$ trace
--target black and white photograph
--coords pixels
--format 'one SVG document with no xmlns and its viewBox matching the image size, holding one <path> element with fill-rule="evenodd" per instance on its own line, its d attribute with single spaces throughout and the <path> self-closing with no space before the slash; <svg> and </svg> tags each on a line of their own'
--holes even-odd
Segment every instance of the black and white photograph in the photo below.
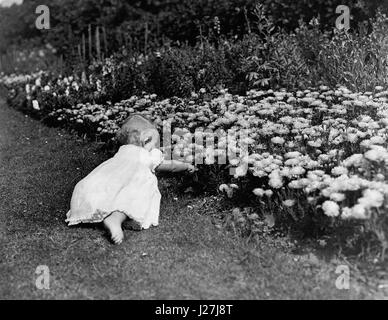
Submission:
<svg viewBox="0 0 388 320">
<path fill-rule="evenodd" d="M 0 300 L 125 300 L 124 306 L 141 310 L 145 319 L 199 318 L 224 319 L 241 316 L 242 302 L 278 300 L 388 300 L 388 0 L 0 0 Z"/>
</svg>

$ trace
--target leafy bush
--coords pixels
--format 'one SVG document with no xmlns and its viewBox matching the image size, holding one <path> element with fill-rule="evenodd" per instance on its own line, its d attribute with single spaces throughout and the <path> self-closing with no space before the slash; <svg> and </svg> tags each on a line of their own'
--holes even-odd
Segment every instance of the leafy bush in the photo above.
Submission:
<svg viewBox="0 0 388 320">
<path fill-rule="evenodd" d="M 296 38 L 305 62 L 308 66 L 310 78 L 312 83 L 317 84 L 318 79 L 328 85 L 342 84 L 356 91 L 367 91 L 372 89 L 378 85 L 384 85 L 387 83 L 388 63 L 387 59 L 388 45 L 388 20 L 386 15 L 380 13 L 372 20 L 371 27 L 371 32 L 367 33 L 365 25 L 361 26 L 358 32 L 334 31 L 333 35 L 327 32 L 321 32 L 319 28 L 319 23 L 317 20 L 310 28 L 306 24 L 302 24 L 295 34 Z"/>
<path fill-rule="evenodd" d="M 263 4 L 276 26 L 292 32 L 299 24 L 299 19 L 307 23 L 313 18 L 319 16 L 324 30 L 331 30 L 337 17 L 335 10 L 338 5 L 349 5 L 353 16 L 352 26 L 355 30 L 359 22 L 365 21 L 369 18 L 374 16 L 378 7 L 382 6 L 387 14 L 388 4 L 379 0 L 362 1 L 358 0 L 300 0 L 296 1 L 284 0 L 170 0 L 141 0 L 129 2 L 119 1 L 68 0 L 66 4 L 61 0 L 24 1 L 22 5 L 9 8 L 0 8 L 0 52 L 4 52 L 13 44 L 21 44 L 28 42 L 45 44 L 50 43 L 62 54 L 70 60 L 81 42 L 81 34 L 87 34 L 89 25 L 96 26 L 104 26 L 107 33 L 107 45 L 109 53 L 114 53 L 122 46 L 130 47 L 147 55 L 147 49 L 152 49 L 163 44 L 169 39 L 175 42 L 195 44 L 199 36 L 213 37 L 219 35 L 242 38 L 249 31 L 250 25 L 255 19 L 253 8 L 258 3 Z M 34 28 L 34 22 L 36 18 L 35 9 L 39 5 L 48 5 L 53 13 L 50 32 L 43 32 Z"/>
</svg>

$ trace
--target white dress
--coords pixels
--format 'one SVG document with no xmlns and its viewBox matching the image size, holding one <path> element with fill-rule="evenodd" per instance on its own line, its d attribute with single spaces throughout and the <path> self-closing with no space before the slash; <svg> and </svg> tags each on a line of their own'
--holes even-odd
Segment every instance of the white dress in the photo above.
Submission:
<svg viewBox="0 0 388 320">
<path fill-rule="evenodd" d="M 124 145 L 119 150 L 114 157 L 106 161 L 100 165 L 76 185 L 72 196 L 70 210 L 67 214 L 66 222 L 68 222 L 69 226 L 81 223 L 94 223 L 101 222 L 114 211 L 119 211 L 124 213 L 130 218 L 138 222 L 143 229 L 147 229 L 151 226 L 157 226 L 159 222 L 159 214 L 161 195 L 158 189 L 157 179 L 154 173 L 155 168 L 163 162 L 163 156 L 160 150 L 155 149 L 150 152 L 143 148 L 133 145 Z"/>
</svg>

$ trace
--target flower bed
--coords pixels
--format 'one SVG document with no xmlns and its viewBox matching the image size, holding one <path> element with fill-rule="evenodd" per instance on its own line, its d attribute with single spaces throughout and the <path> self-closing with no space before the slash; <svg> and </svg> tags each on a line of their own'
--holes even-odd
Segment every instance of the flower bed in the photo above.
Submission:
<svg viewBox="0 0 388 320">
<path fill-rule="evenodd" d="M 374 92 L 353 93 L 343 87 L 332 89 L 324 86 L 314 89 L 294 92 L 278 91 L 249 91 L 246 96 L 232 95 L 222 90 L 217 97 L 210 99 L 204 90 L 188 99 L 172 98 L 159 101 L 156 95 L 135 96 L 115 104 L 108 103 L 102 104 L 87 102 L 77 103 L 85 97 L 81 93 L 88 92 L 90 97 L 97 97 L 101 84 L 80 84 L 72 79 L 63 79 L 54 83 L 40 73 L 32 77 L 3 77 L 0 81 L 10 89 L 25 92 L 27 102 L 25 111 L 57 125 L 74 128 L 78 131 L 108 141 L 115 139 L 115 133 L 126 118 L 134 112 L 151 117 L 165 137 L 166 130 L 171 133 L 171 139 L 164 139 L 164 153 L 198 164 L 203 173 L 211 167 L 219 171 L 217 183 L 219 190 L 231 199 L 242 194 L 247 199 L 248 192 L 258 211 L 277 218 L 286 215 L 297 221 L 308 214 L 333 221 L 361 220 L 379 239 L 384 251 L 387 247 L 388 201 L 388 92 L 378 86 Z M 204 144 L 204 139 L 217 137 L 214 143 Z M 218 132 L 228 132 L 220 136 Z M 248 146 L 245 154 L 243 146 Z"/>
</svg>

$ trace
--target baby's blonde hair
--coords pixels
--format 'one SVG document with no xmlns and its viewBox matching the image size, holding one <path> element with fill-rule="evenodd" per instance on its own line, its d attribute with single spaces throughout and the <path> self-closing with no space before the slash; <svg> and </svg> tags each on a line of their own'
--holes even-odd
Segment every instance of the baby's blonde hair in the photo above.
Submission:
<svg viewBox="0 0 388 320">
<path fill-rule="evenodd" d="M 122 145 L 131 144 L 143 147 L 146 144 L 152 141 L 159 147 L 160 141 L 160 137 L 158 132 L 154 124 L 150 120 L 146 119 L 143 115 L 136 114 L 129 117 L 125 122 L 121 129 L 117 132 L 116 137 L 117 141 Z"/>
</svg>

